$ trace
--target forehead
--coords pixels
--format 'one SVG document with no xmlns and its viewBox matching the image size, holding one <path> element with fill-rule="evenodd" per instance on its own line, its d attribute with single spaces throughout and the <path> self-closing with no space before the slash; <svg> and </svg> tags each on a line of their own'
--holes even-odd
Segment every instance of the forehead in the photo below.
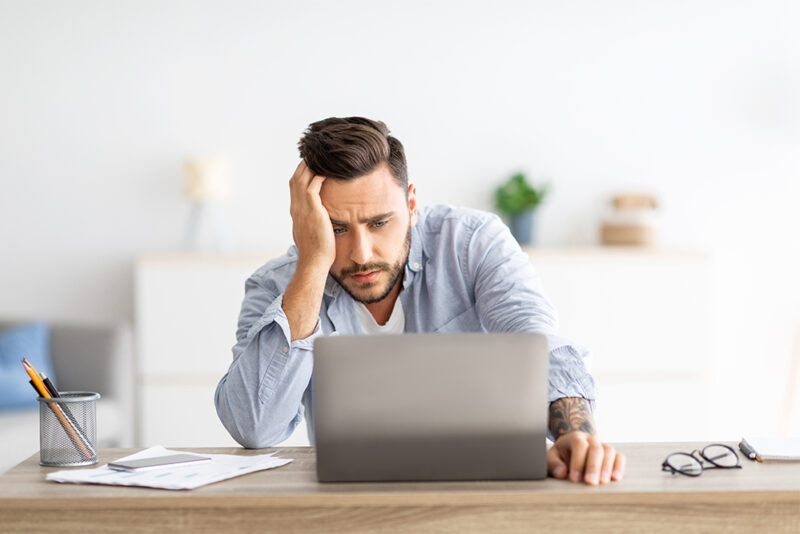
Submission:
<svg viewBox="0 0 800 534">
<path fill-rule="evenodd" d="M 391 211 L 396 211 L 405 205 L 405 192 L 395 180 L 387 166 L 383 165 L 371 173 L 356 179 L 347 181 L 343 180 L 327 179 L 322 184 L 320 195 L 323 204 L 332 219 L 345 220 L 354 217 L 367 217 Z"/>
</svg>

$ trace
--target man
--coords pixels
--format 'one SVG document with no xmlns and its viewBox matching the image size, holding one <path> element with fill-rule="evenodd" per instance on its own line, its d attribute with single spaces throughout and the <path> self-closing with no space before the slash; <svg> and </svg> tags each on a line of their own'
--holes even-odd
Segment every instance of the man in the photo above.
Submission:
<svg viewBox="0 0 800 534">
<path fill-rule="evenodd" d="M 549 395 L 549 428 L 554 444 L 548 451 L 548 473 L 554 477 L 594 485 L 622 479 L 626 459 L 596 437 L 590 402 L 595 396 L 594 382 L 582 363 L 585 353 L 556 335 L 554 311 L 539 289 L 538 280 L 527 258 L 497 216 L 482 212 L 443 206 L 418 209 L 414 184 L 409 186 L 403 146 L 382 123 L 359 117 L 327 119 L 311 124 L 298 144 L 302 160 L 290 181 L 294 245 L 285 256 L 268 262 L 248 279 L 230 369 L 219 383 L 215 398 L 218 415 L 232 436 L 245 447 L 258 448 L 274 445 L 287 438 L 305 414 L 313 445 L 312 358 L 313 340 L 319 335 L 342 334 L 423 332 L 537 332 L 547 334 L 550 358 Z"/>
</svg>

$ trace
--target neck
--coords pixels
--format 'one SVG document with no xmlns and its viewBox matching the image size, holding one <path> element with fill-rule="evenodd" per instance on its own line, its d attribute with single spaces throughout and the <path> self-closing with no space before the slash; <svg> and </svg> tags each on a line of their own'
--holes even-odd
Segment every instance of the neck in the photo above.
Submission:
<svg viewBox="0 0 800 534">
<path fill-rule="evenodd" d="M 394 306 L 401 290 L 403 277 L 402 276 L 397 281 L 395 285 L 387 296 L 379 302 L 368 304 L 364 304 L 375 320 L 378 325 L 385 325 L 389 319 L 394 308 Z"/>
</svg>

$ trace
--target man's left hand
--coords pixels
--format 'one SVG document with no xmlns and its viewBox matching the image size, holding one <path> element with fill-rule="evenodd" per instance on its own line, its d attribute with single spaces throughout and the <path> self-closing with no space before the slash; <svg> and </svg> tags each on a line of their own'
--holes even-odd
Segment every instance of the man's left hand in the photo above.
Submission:
<svg viewBox="0 0 800 534">
<path fill-rule="evenodd" d="M 547 453 L 548 475 L 558 479 L 564 479 L 568 477 L 570 481 L 575 482 L 585 481 L 587 485 L 595 485 L 622 480 L 625 468 L 625 456 L 619 453 L 610 445 L 602 443 L 596 435 L 576 430 L 561 435 Z"/>
</svg>

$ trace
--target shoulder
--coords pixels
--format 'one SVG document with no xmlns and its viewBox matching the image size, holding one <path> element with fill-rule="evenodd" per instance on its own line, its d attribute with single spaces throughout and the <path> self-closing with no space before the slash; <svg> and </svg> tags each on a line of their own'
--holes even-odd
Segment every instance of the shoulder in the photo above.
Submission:
<svg viewBox="0 0 800 534">
<path fill-rule="evenodd" d="M 279 292 L 284 290 L 295 273 L 297 264 L 297 250 L 293 244 L 284 255 L 270 260 L 259 268 L 247 280 L 248 287 L 257 286 L 265 289 Z"/>
<path fill-rule="evenodd" d="M 432 260 L 439 263 L 451 260 L 461 265 L 470 264 L 469 257 L 482 254 L 498 242 L 505 243 L 510 236 L 507 228 L 497 215 L 482 210 L 444 205 L 436 205 L 421 209 L 416 227 L 423 254 L 427 260 Z"/>
<path fill-rule="evenodd" d="M 476 209 L 441 204 L 421 208 L 419 212 L 418 226 L 420 231 L 425 234 L 434 234 L 451 233 L 455 235 L 470 235 L 479 228 L 491 224 L 503 224 L 496 214 Z"/>
</svg>

